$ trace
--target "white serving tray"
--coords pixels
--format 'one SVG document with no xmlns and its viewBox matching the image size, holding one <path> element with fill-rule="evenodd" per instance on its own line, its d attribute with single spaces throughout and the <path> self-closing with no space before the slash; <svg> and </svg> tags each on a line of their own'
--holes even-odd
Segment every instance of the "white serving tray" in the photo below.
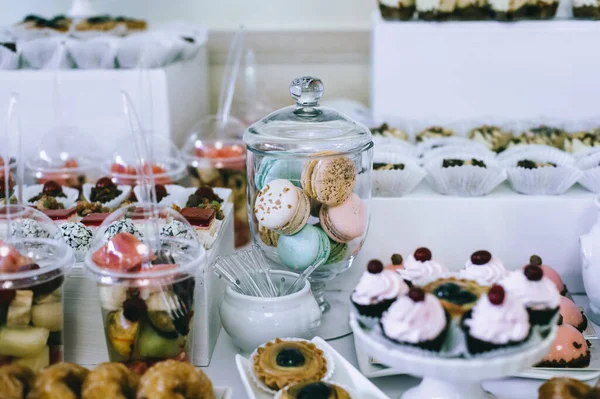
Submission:
<svg viewBox="0 0 600 399">
<path fill-rule="evenodd" d="M 390 399 L 382 392 L 333 348 L 319 337 L 315 337 L 312 342 L 329 353 L 334 360 L 335 366 L 335 370 L 330 382 L 346 386 L 354 391 L 360 399 Z M 249 399 L 272 399 L 273 396 L 266 393 L 255 386 L 250 375 L 250 363 L 248 359 L 240 355 L 236 355 L 236 363 L 239 374 L 247 393 Z"/>
<path fill-rule="evenodd" d="M 214 387 L 213 390 L 214 391 L 215 399 L 232 399 L 233 392 L 232 388 L 226 387 Z"/>
</svg>

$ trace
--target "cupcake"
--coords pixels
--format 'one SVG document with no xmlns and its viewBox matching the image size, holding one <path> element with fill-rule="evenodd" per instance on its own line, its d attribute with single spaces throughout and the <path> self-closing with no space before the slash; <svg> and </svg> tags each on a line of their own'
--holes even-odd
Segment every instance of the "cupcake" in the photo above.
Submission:
<svg viewBox="0 0 600 399">
<path fill-rule="evenodd" d="M 384 269 L 384 265 L 378 260 L 371 260 L 367 267 L 367 271 L 363 273 L 359 282 L 352 294 L 351 300 L 359 315 L 368 317 L 377 318 L 381 317 L 382 313 L 387 310 L 398 297 L 404 295 L 408 292 L 408 286 L 396 272 Z"/>
<path fill-rule="evenodd" d="M 559 310 L 560 300 L 560 295 L 554 284 L 549 278 L 545 277 L 543 269 L 537 265 L 530 264 L 524 268 L 512 272 L 505 278 L 500 281 L 505 290 L 514 295 L 523 303 L 530 315 L 530 321 L 532 325 L 548 325 Z"/>
<path fill-rule="evenodd" d="M 321 382 L 302 383 L 289 386 L 279 391 L 275 398 L 276 399 L 353 399 L 345 387 L 334 384 L 321 381 Z"/>
<path fill-rule="evenodd" d="M 416 159 L 410 156 L 396 153 L 391 151 L 389 152 L 375 152 L 374 159 L 372 177 L 372 192 L 373 196 L 382 197 L 400 197 L 408 194 L 416 188 L 426 176 L 426 172 L 420 167 Z"/>
<path fill-rule="evenodd" d="M 583 312 L 573 301 L 566 297 L 561 296 L 560 301 L 560 307 L 559 311 L 562 318 L 563 322 L 570 325 L 574 327 L 582 333 L 586 330 L 588 323 L 587 319 Z"/>
<path fill-rule="evenodd" d="M 396 253 L 391 256 L 391 264 L 385 266 L 385 269 L 388 270 L 397 271 L 404 268 L 403 261 L 403 257 L 399 254 Z"/>
<path fill-rule="evenodd" d="M 439 276 L 449 271 L 445 266 L 434 260 L 432 260 L 432 252 L 427 248 L 421 247 L 416 250 L 413 255 L 410 256 L 405 260 L 403 268 L 397 270 L 401 277 L 406 281 L 409 286 L 412 286 L 412 282 L 420 279 Z"/>
<path fill-rule="evenodd" d="M 461 278 L 473 280 L 485 285 L 491 285 L 497 282 L 506 276 L 508 272 L 500 259 L 493 257 L 491 253 L 484 250 L 473 253 L 463 269 L 459 273 Z"/>
<path fill-rule="evenodd" d="M 434 296 L 425 292 L 420 288 L 412 287 L 408 294 L 397 299 L 381 318 L 380 323 L 383 335 L 390 340 L 400 344 L 413 346 L 432 351 L 440 351 L 446 338 L 450 323 L 449 317 L 438 299 Z"/>
<path fill-rule="evenodd" d="M 501 285 L 493 285 L 487 295 L 482 296 L 470 312 L 466 314 L 461 324 L 466 336 L 467 350 L 473 355 L 523 343 L 529 336 L 531 329 L 528 314 L 524 306 L 515 296 L 506 292 Z"/>
<path fill-rule="evenodd" d="M 383 123 L 382 125 L 376 128 L 370 129 L 373 138 L 381 137 L 382 138 L 388 138 L 395 139 L 403 141 L 408 141 L 409 139 L 408 134 L 404 131 L 400 129 L 391 127 L 387 123 Z"/>
<path fill-rule="evenodd" d="M 559 2 L 558 0 L 528 0 L 528 14 L 529 18 L 534 19 L 546 20 L 554 18 L 556 14 L 558 8 Z"/>
<path fill-rule="evenodd" d="M 548 353 L 536 367 L 563 368 L 584 368 L 589 366 L 590 360 L 590 354 L 589 345 L 587 341 L 579 331 L 574 327 L 565 323 L 559 318 L 559 324 L 556 337 Z"/>
<path fill-rule="evenodd" d="M 446 128 L 439 126 L 432 126 L 425 129 L 420 132 L 416 135 L 416 141 L 421 142 L 425 141 L 429 139 L 446 138 L 451 137 L 455 135 L 454 131 L 452 129 Z"/>
<path fill-rule="evenodd" d="M 592 19 L 596 20 L 600 19 L 600 2 L 597 0 L 573 0 L 572 6 L 573 16 L 578 19 Z"/>
<path fill-rule="evenodd" d="M 509 144 L 509 147 L 517 145 L 536 144 L 547 145 L 561 150 L 564 148 L 564 144 L 568 134 L 563 130 L 559 128 L 543 125 L 529 129 L 523 132 L 518 136 L 514 137 Z"/>
<path fill-rule="evenodd" d="M 469 139 L 482 144 L 492 151 L 497 152 L 501 152 L 506 148 L 512 137 L 512 133 L 503 130 L 499 127 L 490 125 L 484 125 L 472 129 L 468 134 Z"/>
<path fill-rule="evenodd" d="M 530 195 L 559 195 L 564 193 L 572 187 L 584 173 L 574 166 L 572 157 L 563 152 L 546 151 L 543 149 L 536 150 L 526 151 L 509 157 L 504 162 L 508 176 L 509 181 L 514 190 L 520 193 Z"/>
<path fill-rule="evenodd" d="M 566 295 L 568 291 L 558 272 L 556 272 L 552 267 L 543 264 L 542 258 L 537 255 L 532 255 L 529 260 L 529 264 L 540 266 L 544 272 L 544 276 L 550 279 L 554 284 L 561 295 Z M 527 265 L 522 267 L 525 268 Z"/>
<path fill-rule="evenodd" d="M 409 20 L 413 18 L 416 9 L 415 0 L 379 0 L 379 8 L 383 19 L 388 20 Z"/>
<path fill-rule="evenodd" d="M 582 131 L 571 134 L 569 134 L 565 140 L 564 146 L 564 150 L 570 153 L 576 153 L 582 151 L 589 150 L 592 148 L 600 146 L 600 129 L 598 128 L 586 131 Z"/>
</svg>

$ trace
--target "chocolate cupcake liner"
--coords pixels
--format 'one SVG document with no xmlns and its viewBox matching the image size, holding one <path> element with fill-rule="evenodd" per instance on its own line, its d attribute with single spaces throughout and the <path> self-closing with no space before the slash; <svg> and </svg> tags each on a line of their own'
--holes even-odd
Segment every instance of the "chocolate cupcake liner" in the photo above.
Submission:
<svg viewBox="0 0 600 399">
<path fill-rule="evenodd" d="M 388 310 L 390 306 L 394 303 L 396 299 L 385 300 L 381 302 L 376 304 L 366 305 L 357 304 L 350 298 L 352 304 L 354 308 L 354 311 L 359 321 L 363 322 L 364 325 L 370 328 L 373 328 L 375 324 L 379 322 L 379 320 L 384 312 Z"/>
<path fill-rule="evenodd" d="M 527 308 L 527 312 L 528 312 L 531 324 L 534 325 L 541 326 L 542 328 L 547 327 L 552 327 L 552 322 L 556 317 L 559 312 L 559 308 L 558 307 L 554 309 L 534 310 L 536 309 Z"/>
<path fill-rule="evenodd" d="M 117 188 L 123 192 L 120 195 L 110 201 L 102 204 L 103 206 L 112 210 L 116 209 L 120 205 L 129 198 L 131 191 L 131 186 L 127 185 L 118 185 Z M 90 200 L 91 190 L 96 185 L 89 183 L 85 183 L 82 188 L 82 192 L 85 200 L 89 202 L 93 202 Z"/>
<path fill-rule="evenodd" d="M 68 187 L 62 187 L 64 193 L 67 197 L 56 197 L 57 202 L 62 203 L 65 209 L 69 209 L 75 207 L 77 202 L 79 198 L 79 190 Z M 19 200 L 23 203 L 30 206 L 34 206 L 36 202 L 30 202 L 29 199 L 38 195 L 42 193 L 43 188 L 44 184 L 35 184 L 37 185 L 23 186 L 23 198 Z M 18 187 L 19 186 L 15 187 L 15 192 L 18 193 Z"/>
<path fill-rule="evenodd" d="M 600 151 L 593 154 L 578 160 L 577 165 L 580 169 L 582 171 L 582 175 L 579 180 L 579 183 L 584 187 L 590 191 L 596 193 L 600 193 Z"/>
<path fill-rule="evenodd" d="M 335 368 L 335 364 L 331 355 L 326 348 L 321 347 L 317 344 L 309 340 L 297 338 L 279 338 L 284 341 L 307 342 L 312 343 L 319 349 L 323 352 L 323 357 L 325 358 L 327 366 L 327 371 L 325 376 L 321 381 L 328 382 L 334 374 Z M 256 374 L 254 370 L 254 358 L 257 356 L 258 348 L 253 351 L 249 358 L 250 375 L 253 382 L 259 389 L 265 392 L 273 395 L 278 392 L 270 388 L 263 382 L 259 378 Z M 268 342 L 259 346 L 259 348 L 264 347 Z M 275 340 L 271 340 L 270 342 L 275 342 Z"/>
<path fill-rule="evenodd" d="M 404 164 L 404 170 L 374 170 L 372 173 L 372 195 L 375 197 L 400 197 L 406 195 L 414 190 L 426 176 L 426 172 L 418 165 L 415 159 L 409 156 L 390 153 L 376 153 L 374 156 L 374 163 L 399 164 Z"/>
<path fill-rule="evenodd" d="M 505 180 L 507 176 L 505 170 L 491 157 L 475 155 L 471 152 L 455 153 L 445 158 L 468 160 L 473 158 L 481 160 L 486 164 L 486 168 L 468 165 L 464 166 L 444 168 L 442 166 L 444 158 L 436 158 L 431 161 L 424 167 L 428 174 L 426 178 L 429 184 L 438 192 L 445 195 L 449 195 L 470 197 L 487 195 Z"/>
<path fill-rule="evenodd" d="M 119 45 L 119 39 L 111 36 L 99 36 L 89 40 L 69 40 L 66 42 L 67 48 L 78 69 L 112 69 L 116 67 L 116 56 Z"/>
<path fill-rule="evenodd" d="M 346 391 L 351 399 L 358 398 L 360 398 L 359 397 L 355 391 L 347 386 L 343 384 L 340 384 L 336 382 L 328 382 L 328 384 L 336 386 Z M 281 389 L 283 390 L 278 391 L 274 398 L 275 399 L 281 399 L 283 395 L 285 389 Z"/>
<path fill-rule="evenodd" d="M 531 327 L 526 337 L 520 341 L 512 341 L 502 344 L 496 344 L 478 339 L 470 335 L 470 327 L 464 322 L 471 317 L 473 311 L 468 311 L 463 317 L 460 322 L 461 323 L 461 327 L 465 334 L 467 351 L 471 355 L 477 355 L 497 350 L 500 350 L 523 344 L 528 341 L 532 333 Z"/>
<path fill-rule="evenodd" d="M 43 38 L 26 41 L 18 42 L 18 46 L 20 50 L 24 67 L 35 69 L 67 69 L 72 68 L 73 64 L 67 50 L 65 37 L 60 36 Z"/>
</svg>

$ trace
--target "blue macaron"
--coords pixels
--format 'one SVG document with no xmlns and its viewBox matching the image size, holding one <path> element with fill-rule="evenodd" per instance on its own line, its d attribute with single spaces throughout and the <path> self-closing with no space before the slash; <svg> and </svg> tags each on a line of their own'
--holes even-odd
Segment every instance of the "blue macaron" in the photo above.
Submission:
<svg viewBox="0 0 600 399">
<path fill-rule="evenodd" d="M 284 179 L 288 180 L 301 189 L 301 177 L 303 166 L 303 162 L 295 159 L 282 159 L 264 158 L 261 162 L 255 176 L 255 182 L 257 190 L 261 190 L 265 185 L 274 180 L 279 179 Z"/>
<path fill-rule="evenodd" d="M 280 260 L 286 266 L 295 271 L 301 272 L 313 264 L 320 261 L 326 262 L 330 255 L 331 248 L 329 238 L 321 228 L 310 225 L 306 225 L 296 234 L 289 236 L 279 236 L 277 247 Z"/>
</svg>

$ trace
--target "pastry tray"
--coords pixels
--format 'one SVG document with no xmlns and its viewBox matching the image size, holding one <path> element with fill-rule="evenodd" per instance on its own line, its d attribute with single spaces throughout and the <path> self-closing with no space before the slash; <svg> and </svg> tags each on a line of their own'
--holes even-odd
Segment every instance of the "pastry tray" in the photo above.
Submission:
<svg viewBox="0 0 600 399">
<path fill-rule="evenodd" d="M 330 354 L 334 361 L 335 365 L 335 371 L 330 381 L 345 386 L 354 391 L 359 398 L 364 399 L 390 399 L 382 392 L 342 356 L 321 338 L 316 337 L 311 341 L 320 348 Z M 236 363 L 239 374 L 247 393 L 248 399 L 272 399 L 274 395 L 269 395 L 258 388 L 252 380 L 250 373 L 250 364 L 249 359 L 240 355 L 236 355 Z"/>
<path fill-rule="evenodd" d="M 214 391 L 215 399 L 232 399 L 233 395 L 233 391 L 232 388 L 228 387 L 214 387 Z"/>
</svg>

